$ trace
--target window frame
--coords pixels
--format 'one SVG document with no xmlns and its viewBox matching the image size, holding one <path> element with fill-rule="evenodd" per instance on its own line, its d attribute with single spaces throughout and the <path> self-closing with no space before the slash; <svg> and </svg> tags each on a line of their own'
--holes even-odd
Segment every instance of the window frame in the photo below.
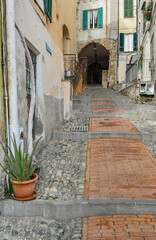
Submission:
<svg viewBox="0 0 156 240">
<path fill-rule="evenodd" d="M 89 25 L 88 23 L 88 29 L 90 29 L 94 30 L 92 29 L 98 29 L 98 9 L 90 9 L 92 10 L 88 10 L 88 14 L 89 12 L 88 17 L 88 21 Z M 91 18 L 91 12 L 93 15 L 93 27 L 91 29 L 90 25 L 91 25 L 91 20 L 90 22 Z M 95 28 L 95 23 L 94 12 L 96 12 L 96 19 L 97 17 L 96 25 L 97 25 Z"/>
<path fill-rule="evenodd" d="M 127 33 L 129 34 L 124 33 L 124 52 L 133 52 L 134 46 L 134 34 L 132 33 Z M 126 41 L 126 37 L 130 39 L 127 40 L 128 44 L 127 45 L 129 48 L 126 48 Z M 131 44 L 130 46 L 129 42 L 131 42 Z M 131 48 L 130 47 L 131 45 Z"/>
<path fill-rule="evenodd" d="M 42 11 L 43 12 L 44 12 L 44 0 L 34 0 L 35 2 L 39 7 Z M 39 3 L 42 2 L 43 4 Z"/>
</svg>

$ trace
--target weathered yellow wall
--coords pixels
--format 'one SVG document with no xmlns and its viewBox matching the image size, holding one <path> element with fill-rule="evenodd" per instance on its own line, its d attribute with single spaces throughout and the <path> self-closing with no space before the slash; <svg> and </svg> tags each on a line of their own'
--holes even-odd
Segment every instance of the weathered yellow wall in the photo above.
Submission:
<svg viewBox="0 0 156 240">
<path fill-rule="evenodd" d="M 53 0 L 52 11 L 52 25 L 49 21 L 46 16 L 34 1 L 35 0 L 31 0 L 33 6 L 40 17 L 46 28 L 50 34 L 53 40 L 59 47 L 62 52 L 63 50 L 63 26 L 64 24 L 67 28 L 69 32 L 70 42 L 70 49 L 69 53 L 76 53 L 76 1 L 70 0 Z"/>
<path fill-rule="evenodd" d="M 70 81 L 63 81 L 62 84 L 63 93 L 64 99 L 65 102 L 69 102 L 70 100 Z"/>
<path fill-rule="evenodd" d="M 76 28 L 77 30 L 76 23 L 76 0 L 61 0 L 61 20 L 62 28 L 65 24 L 69 32 L 69 36 L 70 46 L 69 53 L 74 54 L 76 53 L 76 45 L 77 47 L 76 38 Z"/>
<path fill-rule="evenodd" d="M 120 3 L 119 10 L 119 32 L 122 33 L 131 33 L 136 32 L 136 0 L 133 0 L 133 11 L 134 15 L 133 16 L 135 17 L 131 18 L 124 18 L 124 0 L 119 0 L 119 5 Z"/>
</svg>

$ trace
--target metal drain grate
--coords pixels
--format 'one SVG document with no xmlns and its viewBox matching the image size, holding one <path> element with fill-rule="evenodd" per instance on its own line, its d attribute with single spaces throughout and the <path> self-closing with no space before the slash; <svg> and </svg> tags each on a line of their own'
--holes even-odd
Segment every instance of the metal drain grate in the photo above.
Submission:
<svg viewBox="0 0 156 240">
<path fill-rule="evenodd" d="M 88 132 L 88 127 L 86 126 L 74 126 L 70 128 L 70 131 L 75 132 Z"/>
</svg>

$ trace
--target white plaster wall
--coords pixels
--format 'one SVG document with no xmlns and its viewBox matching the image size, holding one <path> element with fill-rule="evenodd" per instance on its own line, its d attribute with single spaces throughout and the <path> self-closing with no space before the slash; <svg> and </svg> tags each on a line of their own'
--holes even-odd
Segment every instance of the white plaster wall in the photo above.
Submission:
<svg viewBox="0 0 156 240">
<path fill-rule="evenodd" d="M 136 7 L 137 1 L 135 0 L 133 2 L 133 18 L 124 18 L 124 0 L 119 0 L 119 33 L 132 33 L 137 32 L 136 27 Z M 118 79 L 119 83 L 126 82 L 126 64 L 128 63 L 131 56 L 131 55 L 138 54 L 134 52 L 120 52 L 119 50 L 119 60 L 118 75 Z M 120 42 L 119 43 L 120 45 Z"/>
<path fill-rule="evenodd" d="M 44 136 L 47 141 L 50 137 L 53 129 L 62 119 L 63 113 L 62 97 L 61 88 L 61 82 L 63 78 L 64 74 L 63 56 L 61 47 L 60 46 L 60 42 L 58 42 L 58 38 L 61 39 L 61 24 L 60 27 L 60 36 L 58 28 L 58 35 L 55 34 L 55 38 L 52 37 L 53 23 L 56 28 L 55 20 L 50 26 L 51 29 L 49 31 L 49 26 L 47 27 L 36 12 L 30 1 L 26 0 L 16 0 L 15 2 L 16 22 L 25 37 L 29 47 L 37 56 L 37 71 L 36 94 L 36 100 L 35 123 L 37 127 L 39 134 Z M 17 66 L 18 90 L 19 125 L 24 127 L 25 137 L 27 134 L 27 119 L 28 115 L 27 111 L 26 88 L 26 79 L 25 56 L 25 52 L 19 36 L 16 30 Z M 46 42 L 47 42 L 52 51 L 52 57 L 46 49 Z"/>
<path fill-rule="evenodd" d="M 16 0 L 16 21 L 18 25 L 21 29 L 24 35 L 35 47 L 42 56 L 43 56 L 42 61 L 42 66 L 41 64 L 42 72 L 43 92 L 47 95 L 52 95 L 57 98 L 61 100 L 61 95 L 60 91 L 61 81 L 63 77 L 63 62 L 62 53 L 60 49 L 58 48 L 57 43 L 54 42 L 49 34 L 40 18 L 35 11 L 30 1 L 26 0 Z M 52 57 L 46 50 L 45 46 L 46 42 L 47 42 L 53 53 Z"/>
<path fill-rule="evenodd" d="M 127 82 L 126 81 L 126 58 L 125 54 L 121 55 L 121 53 L 119 57 L 119 62 L 118 75 L 118 79 L 119 83 Z"/>
<path fill-rule="evenodd" d="M 117 22 L 118 16 L 118 6 L 117 1 L 105 0 L 107 1 L 99 0 L 80 0 L 82 1 L 78 1 L 77 9 L 78 27 L 78 42 L 83 42 L 90 41 L 98 39 L 102 39 L 112 37 L 110 38 L 117 37 L 117 28 L 118 20 Z M 86 10 L 97 9 L 101 7 L 103 7 L 103 28 L 91 29 L 86 30 L 82 30 L 82 20 L 83 10 Z"/>
<path fill-rule="evenodd" d="M 151 20 L 146 22 L 146 27 L 144 33 L 143 30 L 143 12 L 142 7 L 144 2 L 145 1 L 141 0 L 140 3 L 138 10 L 138 17 L 139 35 L 138 42 L 139 50 L 141 45 L 143 48 L 143 60 L 142 77 L 141 81 L 151 81 L 151 74 L 149 66 L 150 60 L 151 59 L 150 52 L 151 39 L 152 39 L 154 33 L 154 42 L 155 46 L 154 53 L 155 63 L 156 61 L 156 22 L 155 23 L 156 15 L 156 0 L 153 0 L 153 11 L 152 15 Z M 147 5 L 149 1 L 146 1 L 146 7 Z"/>
</svg>

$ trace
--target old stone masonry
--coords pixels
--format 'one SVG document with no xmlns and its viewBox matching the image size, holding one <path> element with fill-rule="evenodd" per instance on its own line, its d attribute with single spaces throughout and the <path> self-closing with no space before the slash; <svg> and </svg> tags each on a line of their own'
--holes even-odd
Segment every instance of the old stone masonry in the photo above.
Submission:
<svg viewBox="0 0 156 240">
<path fill-rule="evenodd" d="M 82 93 L 74 97 L 74 111 L 72 120 L 68 122 L 66 121 L 59 125 L 53 134 L 53 138 L 38 156 L 40 169 L 39 178 L 36 188 L 38 194 L 37 199 L 29 202 L 20 202 L 12 200 L 1 200 L 0 237 L 1 240 L 30 240 L 34 239 L 55 240 L 119 240 L 151 240 L 156 239 L 156 146 L 156 124 L 154 120 L 156 116 L 156 106 L 151 104 L 136 104 L 125 96 L 112 90 L 93 86 L 95 87 L 89 87 Z"/>
</svg>

